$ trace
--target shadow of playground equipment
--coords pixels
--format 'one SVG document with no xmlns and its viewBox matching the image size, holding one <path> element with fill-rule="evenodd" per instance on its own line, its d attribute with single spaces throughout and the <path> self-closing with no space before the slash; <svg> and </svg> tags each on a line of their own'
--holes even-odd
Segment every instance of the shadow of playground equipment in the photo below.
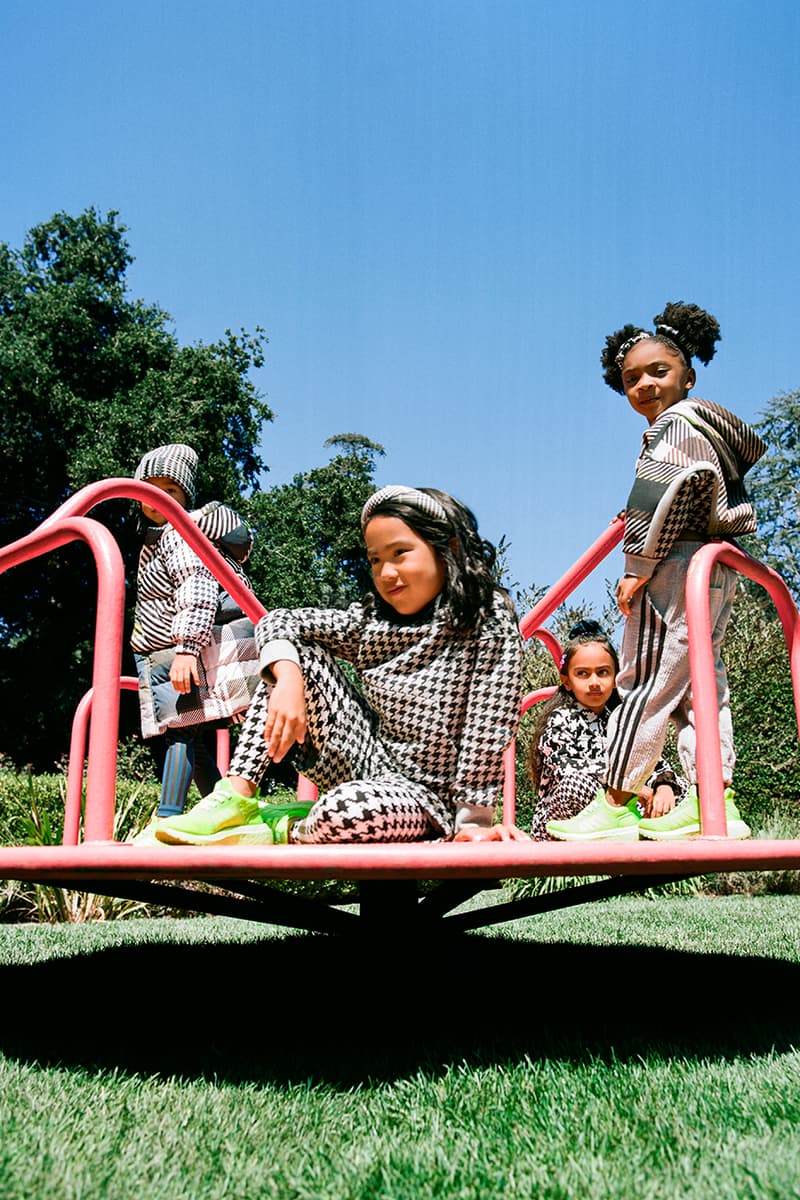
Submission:
<svg viewBox="0 0 800 1200">
<path fill-rule="evenodd" d="M 800 1042 L 800 965 L 763 957 L 738 957 L 639 947 L 542 944 L 468 935 L 446 941 L 375 944 L 298 935 L 250 944 L 125 946 L 35 964 L 0 966 L 0 993 L 3 997 L 0 1053 L 37 1064 L 280 1084 L 310 1081 L 342 1087 L 444 1070 L 454 1064 L 486 1065 L 530 1059 L 627 1059 L 648 1056 L 730 1057 L 790 1049 Z"/>
</svg>

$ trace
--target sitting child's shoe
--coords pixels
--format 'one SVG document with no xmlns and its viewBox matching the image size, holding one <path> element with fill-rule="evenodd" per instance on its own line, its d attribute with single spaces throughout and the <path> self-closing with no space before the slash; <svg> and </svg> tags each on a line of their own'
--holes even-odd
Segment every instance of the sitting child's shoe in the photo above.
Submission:
<svg viewBox="0 0 800 1200">
<path fill-rule="evenodd" d="M 658 818 L 646 818 L 641 821 L 639 827 L 641 837 L 653 840 L 677 840 L 701 836 L 701 822 L 699 801 L 696 786 L 692 784 L 684 799 L 673 810 Z M 729 787 L 724 792 L 727 836 L 734 839 L 745 839 L 751 837 L 751 830 L 741 818 L 734 801 L 734 790 Z"/>
<path fill-rule="evenodd" d="M 246 824 L 220 831 L 219 833 L 205 837 L 194 835 L 181 835 L 182 844 L 205 845 L 258 845 L 289 844 L 289 830 L 294 822 L 305 817 L 313 806 L 314 801 L 296 801 L 285 804 L 268 804 L 260 806 L 258 815 Z"/>
<path fill-rule="evenodd" d="M 204 844 L 194 841 L 198 837 L 205 840 L 227 829 L 260 821 L 257 792 L 251 800 L 235 791 L 226 777 L 218 781 L 213 791 L 202 799 L 187 813 L 159 821 L 155 833 L 159 842 L 171 844 L 181 844 L 189 840 L 189 844 Z"/>
<path fill-rule="evenodd" d="M 563 821 L 549 822 L 546 826 L 547 833 L 553 838 L 566 841 L 623 840 L 637 840 L 640 820 L 636 796 L 621 807 L 610 804 L 606 798 L 604 790 L 600 789 L 591 803 L 573 818 Z"/>
<path fill-rule="evenodd" d="M 163 844 L 159 842 L 156 836 L 156 829 L 158 825 L 159 818 L 154 814 L 148 824 L 127 843 L 137 846 L 155 846 Z"/>
</svg>

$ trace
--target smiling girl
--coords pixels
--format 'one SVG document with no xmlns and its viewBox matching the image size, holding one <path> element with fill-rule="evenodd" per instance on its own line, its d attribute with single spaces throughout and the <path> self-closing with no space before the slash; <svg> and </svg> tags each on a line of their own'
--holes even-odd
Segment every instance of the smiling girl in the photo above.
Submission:
<svg viewBox="0 0 800 1200">
<path fill-rule="evenodd" d="M 502 754 L 518 725 L 521 679 L 521 639 L 512 604 L 494 578 L 495 549 L 479 535 L 474 515 L 456 499 L 436 489 L 389 486 L 373 494 L 363 508 L 361 524 L 375 590 L 345 610 L 305 608 L 269 612 L 256 626 L 263 682 L 248 713 L 229 774 L 208 798 L 183 817 L 159 823 L 159 841 L 194 844 L 281 842 L 393 842 L 431 839 L 492 840 L 527 837 L 515 828 L 492 824 L 503 773 Z M 259 805 L 255 786 L 270 759 L 277 763 L 292 750 L 296 766 L 321 789 L 315 804 Z M 356 688 L 335 659 L 351 663 L 360 683 Z"/>
<path fill-rule="evenodd" d="M 625 514 L 625 572 L 617 587 L 617 604 L 626 621 L 617 685 L 623 702 L 611 722 L 603 787 L 588 807 L 570 821 L 549 823 L 550 835 L 566 840 L 629 837 L 632 820 L 642 837 L 669 840 L 697 836 L 701 831 L 697 788 L 695 730 L 689 665 L 685 589 L 691 557 L 707 542 L 755 531 L 756 515 L 743 486 L 744 473 L 765 453 L 766 445 L 738 416 L 710 401 L 688 398 L 696 380 L 693 358 L 709 363 L 721 332 L 715 318 L 694 304 L 668 303 L 650 331 L 629 324 L 607 337 L 602 359 L 605 382 L 645 418 L 647 425 Z M 719 652 L 736 590 L 736 571 L 718 562 L 711 573 L 710 603 L 728 836 L 748 838 L 750 831 L 736 809 L 731 784 L 735 758 L 726 672 Z M 638 820 L 637 795 L 661 752 L 670 721 L 676 728 L 679 759 L 691 785 L 685 800 L 670 812 Z"/>
</svg>

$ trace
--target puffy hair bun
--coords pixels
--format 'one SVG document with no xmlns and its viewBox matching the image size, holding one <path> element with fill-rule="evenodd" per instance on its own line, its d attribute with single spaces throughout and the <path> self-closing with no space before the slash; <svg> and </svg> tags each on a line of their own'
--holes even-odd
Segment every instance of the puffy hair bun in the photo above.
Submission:
<svg viewBox="0 0 800 1200">
<path fill-rule="evenodd" d="M 720 338 L 720 327 L 716 318 L 696 305 L 679 301 L 668 303 L 661 314 L 653 318 L 658 332 L 663 332 L 657 328 L 664 325 L 677 331 L 677 336 L 673 339 L 689 358 L 696 357 L 707 366 L 715 354 L 716 343 Z"/>
</svg>

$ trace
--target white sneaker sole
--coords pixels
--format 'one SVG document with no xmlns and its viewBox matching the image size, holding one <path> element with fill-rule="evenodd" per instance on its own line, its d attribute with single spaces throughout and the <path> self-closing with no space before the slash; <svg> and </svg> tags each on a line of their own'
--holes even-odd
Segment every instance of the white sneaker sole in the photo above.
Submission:
<svg viewBox="0 0 800 1200">
<path fill-rule="evenodd" d="M 699 823 L 672 830 L 650 830 L 640 827 L 639 834 L 642 839 L 663 841 L 684 840 L 701 837 L 701 829 Z M 741 820 L 730 820 L 727 827 L 727 837 L 732 840 L 743 840 L 751 837 L 751 829 Z"/>
<path fill-rule="evenodd" d="M 638 825 L 610 830 L 602 830 L 589 833 L 582 833 L 560 832 L 547 828 L 549 837 L 557 840 L 571 842 L 582 842 L 607 840 L 618 841 L 631 841 L 638 840 L 639 833 Z"/>
<path fill-rule="evenodd" d="M 162 844 L 175 845 L 212 845 L 235 844 L 240 845 L 273 844 L 273 837 L 271 829 L 263 823 L 251 825 L 233 826 L 210 835 L 193 834 L 188 832 L 166 829 L 158 830 L 158 842 Z"/>
</svg>

